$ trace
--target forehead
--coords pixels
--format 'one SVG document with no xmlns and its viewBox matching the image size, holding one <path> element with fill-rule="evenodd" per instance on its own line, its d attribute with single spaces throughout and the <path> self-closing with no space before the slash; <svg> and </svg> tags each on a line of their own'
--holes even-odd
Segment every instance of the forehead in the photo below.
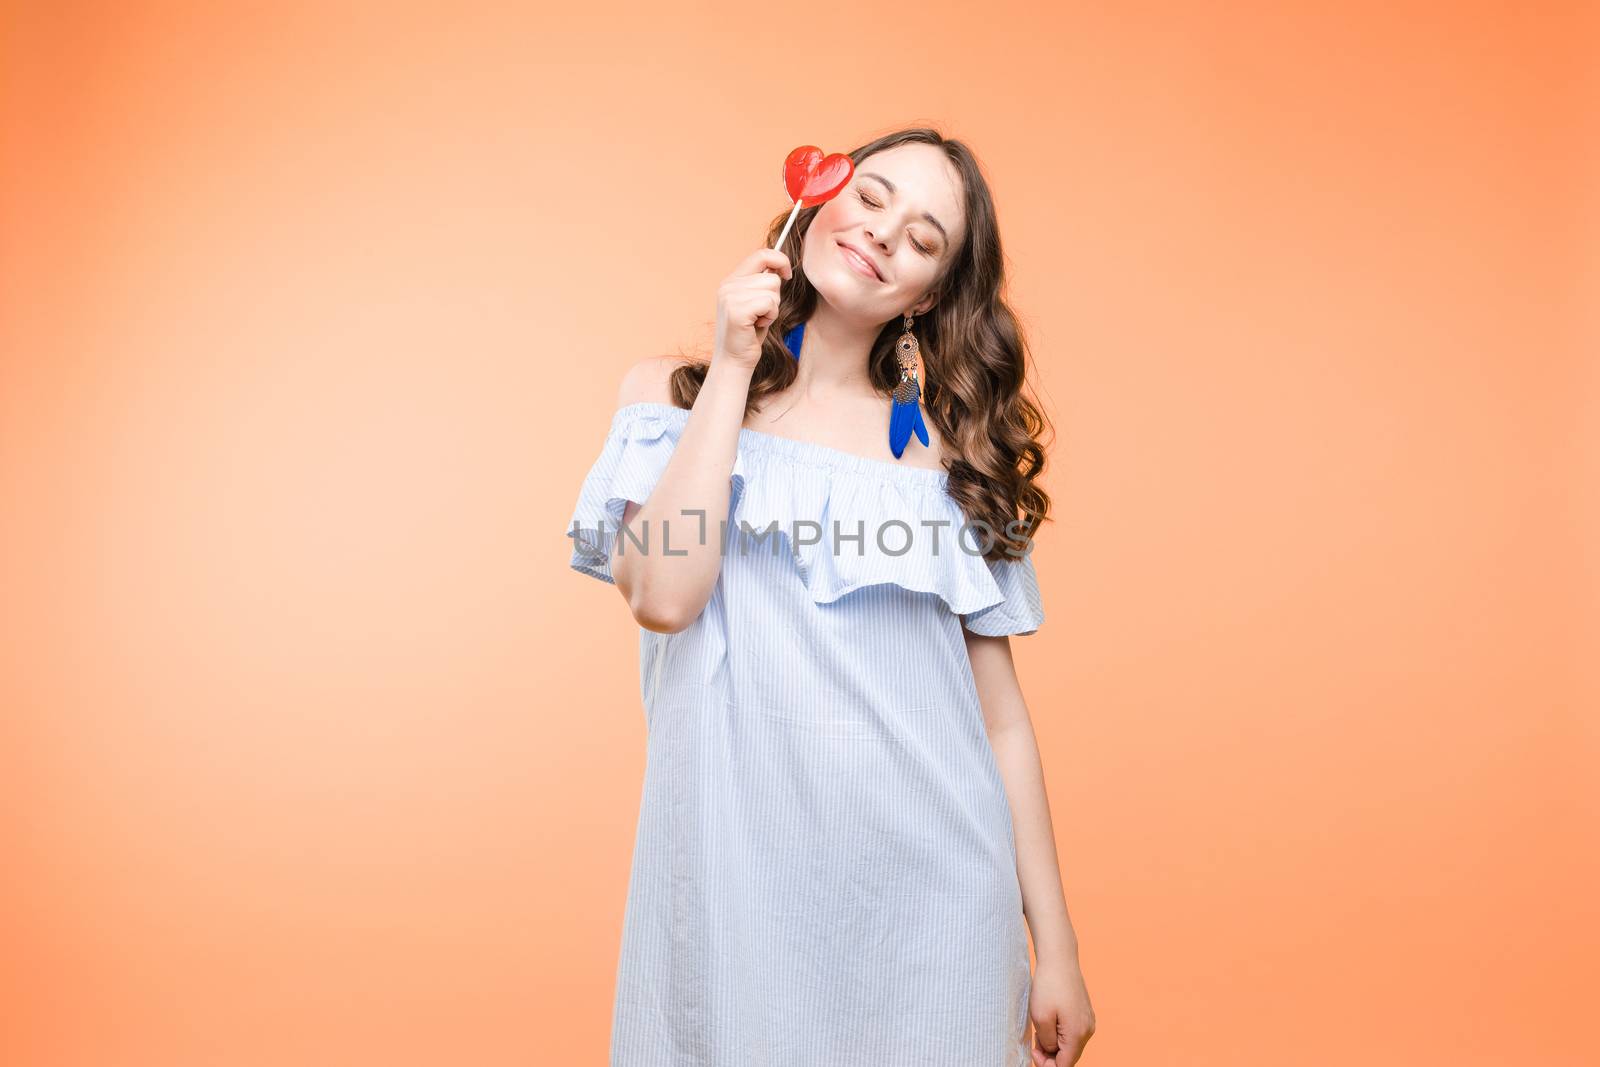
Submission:
<svg viewBox="0 0 1600 1067">
<path fill-rule="evenodd" d="M 905 201 L 918 210 L 927 210 L 939 219 L 948 231 L 952 240 L 960 240 L 964 225 L 960 177 L 946 154 L 936 146 L 911 142 L 883 150 L 865 158 L 854 168 L 859 183 L 863 173 L 883 175 L 895 186 L 895 202 Z M 865 178 L 867 185 L 882 189 L 878 182 Z"/>
</svg>

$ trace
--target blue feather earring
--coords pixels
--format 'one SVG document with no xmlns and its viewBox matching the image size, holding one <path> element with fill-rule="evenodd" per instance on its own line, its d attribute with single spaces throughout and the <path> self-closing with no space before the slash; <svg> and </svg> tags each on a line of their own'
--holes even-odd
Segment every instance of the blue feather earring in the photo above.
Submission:
<svg viewBox="0 0 1600 1067">
<path fill-rule="evenodd" d="M 919 366 L 920 360 L 920 345 L 912 332 L 913 318 L 911 314 L 905 313 L 903 331 L 896 343 L 896 356 L 900 371 L 900 381 L 894 390 L 889 429 L 890 447 L 897 459 L 901 457 L 913 431 L 926 448 L 929 444 L 929 437 L 920 406 L 922 391 Z"/>
<path fill-rule="evenodd" d="M 795 326 L 784 335 L 783 340 L 786 347 L 793 358 L 798 361 L 800 349 L 803 341 L 805 323 L 801 322 Z"/>
<path fill-rule="evenodd" d="M 908 312 L 904 317 L 904 330 L 896 343 L 896 354 L 901 379 L 894 390 L 889 427 L 890 448 L 897 459 L 901 458 L 913 432 L 926 448 L 930 439 L 920 406 L 922 391 L 920 376 L 920 345 L 912 332 L 913 318 Z M 793 358 L 798 360 L 803 341 L 805 325 L 802 321 L 784 335 L 784 344 Z"/>
</svg>

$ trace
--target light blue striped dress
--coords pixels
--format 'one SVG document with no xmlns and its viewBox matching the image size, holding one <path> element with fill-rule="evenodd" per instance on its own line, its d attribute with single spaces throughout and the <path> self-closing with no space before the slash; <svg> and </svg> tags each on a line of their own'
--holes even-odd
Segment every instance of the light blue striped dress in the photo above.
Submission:
<svg viewBox="0 0 1600 1067">
<path fill-rule="evenodd" d="M 966 516 L 946 491 L 947 474 L 741 428 L 730 489 L 729 536 L 714 594 L 698 620 L 678 634 L 640 630 L 640 681 L 647 727 L 647 761 L 616 981 L 610 1052 L 611 1067 L 1027 1067 L 1031 976 L 1010 809 L 983 720 L 960 627 L 991 635 L 1032 634 L 1044 619 L 1031 554 L 1016 561 L 985 562 L 972 535 L 955 541 Z M 607 582 L 626 500 L 644 503 L 664 470 L 690 412 L 648 401 L 618 409 L 569 522 L 572 568 Z M 679 549 L 699 536 L 694 518 L 673 522 L 671 540 Z M 649 551 L 662 552 L 658 523 L 649 529 Z"/>
</svg>

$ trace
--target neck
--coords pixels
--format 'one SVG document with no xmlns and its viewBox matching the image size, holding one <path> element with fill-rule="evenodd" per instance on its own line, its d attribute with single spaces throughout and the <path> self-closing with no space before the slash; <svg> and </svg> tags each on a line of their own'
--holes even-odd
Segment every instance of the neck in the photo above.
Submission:
<svg viewBox="0 0 1600 1067">
<path fill-rule="evenodd" d="M 827 402 L 838 398 L 868 396 L 875 393 L 868 374 L 868 356 L 883 325 L 842 318 L 825 300 L 819 299 L 811 316 L 806 320 L 802 354 L 798 364 L 796 379 L 791 389 L 797 398 Z"/>
</svg>

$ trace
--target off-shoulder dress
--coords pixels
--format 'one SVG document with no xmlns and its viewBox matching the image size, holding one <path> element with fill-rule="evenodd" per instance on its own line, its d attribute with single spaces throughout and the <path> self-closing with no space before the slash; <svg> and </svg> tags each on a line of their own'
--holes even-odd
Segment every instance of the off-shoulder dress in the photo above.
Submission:
<svg viewBox="0 0 1600 1067">
<path fill-rule="evenodd" d="M 614 1067 L 1027 1067 L 1030 966 L 1009 803 L 986 732 L 961 628 L 988 635 L 1032 635 L 1044 619 L 1032 554 L 990 562 L 948 487 L 948 475 L 746 428 L 738 431 L 725 545 L 714 517 L 704 532 L 723 553 L 719 579 L 701 616 L 678 634 L 639 630 L 640 682 L 647 733 L 646 765 L 616 978 L 609 1054 Z M 645 502 L 665 468 L 691 412 L 668 404 L 641 401 L 618 408 L 568 524 L 572 569 L 609 583 L 625 502 Z M 701 536 L 695 518 L 672 519 L 665 547 L 660 527 L 633 529 L 650 551 L 674 550 Z M 625 536 L 620 551 L 641 551 Z"/>
</svg>

